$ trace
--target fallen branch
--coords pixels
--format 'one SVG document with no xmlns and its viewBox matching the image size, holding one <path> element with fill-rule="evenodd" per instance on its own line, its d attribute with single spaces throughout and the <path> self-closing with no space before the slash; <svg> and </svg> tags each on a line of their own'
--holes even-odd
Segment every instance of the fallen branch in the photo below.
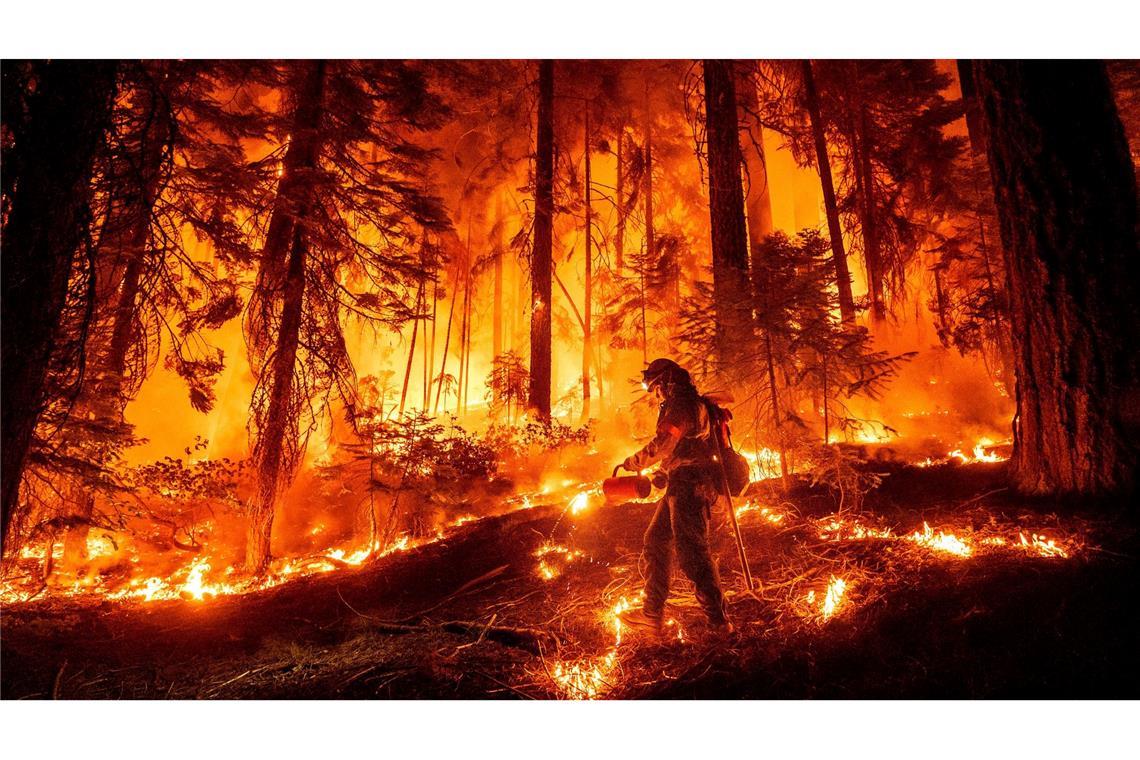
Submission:
<svg viewBox="0 0 1140 760">
<path fill-rule="evenodd" d="M 348 609 L 361 618 L 370 621 L 372 631 L 397 635 L 420 633 L 443 632 L 461 635 L 476 635 L 509 646 L 535 653 L 539 652 L 539 641 L 556 641 L 556 637 L 546 631 L 532 628 L 501 626 L 490 626 L 478 621 L 449 621 L 440 623 L 415 625 L 386 621 L 360 612 L 351 606 L 340 593 L 339 587 L 337 591 L 338 596 Z"/>
</svg>

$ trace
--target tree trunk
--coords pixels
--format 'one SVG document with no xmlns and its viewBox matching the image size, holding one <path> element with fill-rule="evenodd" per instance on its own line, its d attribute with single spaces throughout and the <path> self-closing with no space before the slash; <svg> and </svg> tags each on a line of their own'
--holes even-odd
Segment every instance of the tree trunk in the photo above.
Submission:
<svg viewBox="0 0 1140 760">
<path fill-rule="evenodd" d="M 25 461 L 44 401 L 46 374 L 64 306 L 72 264 L 88 230 L 91 174 L 95 153 L 109 121 L 116 65 L 109 61 L 54 61 L 35 65 L 36 90 L 28 99 L 27 129 L 20 128 L 19 142 L 4 152 L 15 159 L 3 171 L 10 176 L 12 193 L 3 235 L 2 317 L 0 358 L 3 368 L 2 421 L 0 437 L 0 526 L 5 548 Z"/>
<path fill-rule="evenodd" d="M 154 206 L 159 193 L 171 130 L 172 115 L 156 92 L 143 92 L 140 96 L 148 98 L 142 118 L 144 126 L 138 135 L 137 153 L 124 157 L 126 178 L 122 180 L 121 200 L 110 207 L 96 255 L 110 275 L 106 288 L 96 288 L 95 320 L 101 322 L 90 329 L 86 348 L 88 359 L 85 380 L 75 405 L 74 418 L 106 420 L 111 425 L 121 424 L 129 393 L 125 387 L 128 356 L 139 337 L 137 331 L 141 283 L 145 268 Z M 73 562 L 85 560 L 89 523 L 94 507 L 94 495 L 88 484 L 76 480 L 71 486 L 72 515 L 81 519 L 69 530 L 64 542 L 64 561 Z"/>
<path fill-rule="evenodd" d="M 748 329 L 749 312 L 746 294 L 748 265 L 742 185 L 740 177 L 741 158 L 737 127 L 737 103 L 734 90 L 731 61 L 706 60 L 704 66 L 706 129 L 716 325 L 716 346 L 720 373 L 728 372 L 741 352 L 742 347 L 752 345 L 752 338 Z"/>
<path fill-rule="evenodd" d="M 461 313 L 460 332 L 460 348 L 458 360 L 459 365 L 458 369 L 456 417 L 460 416 L 464 410 L 464 405 L 466 381 L 466 363 L 469 347 L 470 291 L 472 282 L 471 277 L 472 266 L 470 241 L 471 235 L 471 220 L 470 211 L 468 211 L 465 260 L 464 261 L 464 295 Z"/>
<path fill-rule="evenodd" d="M 505 223 L 503 217 L 502 201 L 499 197 L 496 207 L 496 216 L 494 248 L 494 285 L 492 355 L 492 361 L 497 360 L 502 353 L 503 307 L 503 277 L 504 231 Z M 493 399 L 496 406 L 501 398 L 497 387 L 493 392 Z"/>
<path fill-rule="evenodd" d="M 855 313 L 850 274 L 843 238 L 825 134 L 825 125 L 822 119 L 811 60 L 802 61 L 806 105 L 814 139 L 816 158 L 824 201 L 838 292 L 842 323 L 849 326 L 855 323 Z"/>
<path fill-rule="evenodd" d="M 986 149 L 984 138 L 984 129 L 975 86 L 971 61 L 958 59 L 956 64 L 962 100 L 965 107 L 965 117 L 971 149 L 973 153 L 983 153 Z"/>
<path fill-rule="evenodd" d="M 752 267 L 757 267 L 756 252 L 763 240 L 774 231 L 770 195 L 763 144 L 762 126 L 758 117 L 758 99 L 755 83 L 750 75 L 756 64 L 750 60 L 746 68 L 738 68 L 736 82 L 740 105 L 740 144 L 747 181 L 748 192 L 744 196 L 750 248 L 752 252 Z"/>
<path fill-rule="evenodd" d="M 283 161 L 283 172 L 261 259 L 258 286 L 266 288 L 281 305 L 279 327 L 270 356 L 268 383 L 265 390 L 267 400 L 264 428 L 259 431 L 253 457 L 257 472 L 257 490 L 251 502 L 246 547 L 246 569 L 254 575 L 264 574 L 270 562 L 272 527 L 279 489 L 291 480 L 291 463 L 286 455 L 286 438 L 299 435 L 290 409 L 294 406 L 296 363 L 299 348 L 306 282 L 305 269 L 308 246 L 304 218 L 310 211 L 311 173 L 317 168 L 320 150 L 320 128 L 326 64 L 322 61 L 307 62 L 303 80 L 297 93 L 297 103 L 290 143 Z"/>
<path fill-rule="evenodd" d="M 616 272 L 619 277 L 623 274 L 624 266 L 624 256 L 625 234 L 627 211 L 625 203 L 625 182 L 624 155 L 625 127 L 624 122 L 617 131 L 616 170 L 615 204 L 617 217 L 615 235 L 615 258 Z"/>
<path fill-rule="evenodd" d="M 1137 275 L 1137 200 L 1134 170 L 1103 62 L 975 61 L 973 71 L 986 132 L 986 144 L 1001 226 L 1017 373 L 1017 407 L 1011 475 L 1016 486 L 1027 493 L 1110 495 L 1135 491 L 1140 442 L 1140 363 L 1136 349 L 1140 342 L 1140 323 L 1134 312 L 1140 297 Z M 1135 511 L 1135 504 L 1118 502 L 1118 508 Z"/>
<path fill-rule="evenodd" d="M 585 217 L 585 265 L 584 284 L 582 376 L 583 399 L 582 422 L 589 421 L 591 410 L 591 390 L 590 383 L 592 340 L 592 261 L 593 257 L 592 238 L 592 218 L 591 169 L 590 152 L 591 138 L 588 105 L 585 116 L 584 139 L 584 172 L 585 176 L 584 193 Z"/>
<path fill-rule="evenodd" d="M 419 322 L 419 315 L 423 309 L 423 301 L 425 286 L 421 279 L 417 292 L 415 306 L 417 316 L 413 320 L 413 333 L 411 337 L 405 375 L 403 381 L 398 414 L 403 417 L 405 409 L 407 395 L 416 347 Z"/>
<path fill-rule="evenodd" d="M 643 190 L 645 234 L 646 267 L 656 267 L 656 247 L 654 221 L 653 196 L 653 115 L 650 107 L 648 79 L 645 84 L 645 94 L 643 120 L 644 142 Z"/>
<path fill-rule="evenodd" d="M 860 212 L 865 261 L 868 278 L 868 297 L 872 319 L 876 323 L 882 322 L 886 315 L 883 293 L 883 281 L 882 260 L 877 225 L 877 208 L 872 157 L 872 141 L 868 111 L 860 89 L 858 66 L 856 62 L 853 86 L 857 94 L 857 122 L 854 126 L 853 132 L 856 138 L 853 142 L 857 194 L 860 200 Z"/>
<path fill-rule="evenodd" d="M 553 115 L 554 87 L 554 61 L 544 60 L 539 63 L 539 90 L 536 132 L 535 207 L 531 270 L 532 281 L 529 404 L 540 421 L 549 421 L 551 416 L 551 347 L 552 251 L 554 135 Z"/>
</svg>

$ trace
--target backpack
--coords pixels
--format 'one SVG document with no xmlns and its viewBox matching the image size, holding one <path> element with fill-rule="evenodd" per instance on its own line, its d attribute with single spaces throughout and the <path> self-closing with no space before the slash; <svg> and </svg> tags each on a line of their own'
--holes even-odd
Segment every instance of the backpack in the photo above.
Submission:
<svg viewBox="0 0 1140 760">
<path fill-rule="evenodd" d="M 750 482 L 751 471 L 748 460 L 733 448 L 729 423 L 733 416 L 731 412 L 707 398 L 703 399 L 708 411 L 712 436 L 713 449 L 723 467 L 724 475 L 731 496 L 739 496 Z"/>
</svg>

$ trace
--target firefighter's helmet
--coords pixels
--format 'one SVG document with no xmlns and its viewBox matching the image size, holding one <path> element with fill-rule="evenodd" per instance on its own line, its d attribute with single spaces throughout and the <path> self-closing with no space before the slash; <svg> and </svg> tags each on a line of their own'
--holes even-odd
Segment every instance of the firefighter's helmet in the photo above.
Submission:
<svg viewBox="0 0 1140 760">
<path fill-rule="evenodd" d="M 651 362 L 642 373 L 642 383 L 646 390 L 651 390 L 654 386 L 661 385 L 691 384 L 690 374 L 674 361 L 666 358 L 658 358 Z"/>
</svg>

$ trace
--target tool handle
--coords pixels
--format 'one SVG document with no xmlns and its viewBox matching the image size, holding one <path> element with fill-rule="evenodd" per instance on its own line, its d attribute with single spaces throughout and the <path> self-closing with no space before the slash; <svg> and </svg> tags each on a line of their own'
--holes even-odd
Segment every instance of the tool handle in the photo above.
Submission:
<svg viewBox="0 0 1140 760">
<path fill-rule="evenodd" d="M 612 477 L 617 477 L 619 470 L 623 467 L 621 466 L 623 465 L 619 464 L 615 466 L 613 470 Z"/>
</svg>

